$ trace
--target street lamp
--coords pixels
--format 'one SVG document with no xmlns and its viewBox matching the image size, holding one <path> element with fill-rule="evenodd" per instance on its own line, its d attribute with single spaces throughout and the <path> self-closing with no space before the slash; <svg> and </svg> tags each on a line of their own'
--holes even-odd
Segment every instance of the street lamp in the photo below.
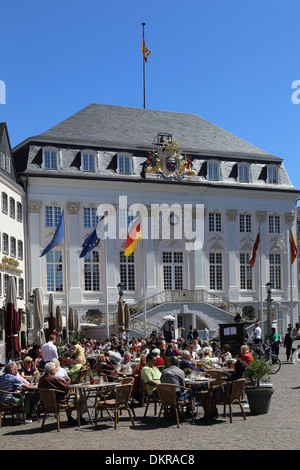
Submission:
<svg viewBox="0 0 300 470">
<path fill-rule="evenodd" d="M 271 287 L 272 287 L 271 281 L 270 283 L 269 281 L 265 286 L 266 287 L 267 295 L 267 300 L 266 298 L 267 306 L 267 334 L 268 336 L 271 332 L 272 324 L 272 320 L 271 303 L 273 300 L 271 295 L 272 291 Z"/>
<path fill-rule="evenodd" d="M 123 295 L 124 289 L 124 285 L 120 282 L 117 286 L 118 291 L 120 299 Z"/>
</svg>

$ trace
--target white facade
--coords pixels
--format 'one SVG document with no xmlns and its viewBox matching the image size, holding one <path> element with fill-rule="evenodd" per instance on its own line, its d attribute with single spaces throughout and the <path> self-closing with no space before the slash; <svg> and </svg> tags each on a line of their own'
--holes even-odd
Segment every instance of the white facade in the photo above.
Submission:
<svg viewBox="0 0 300 470">
<path fill-rule="evenodd" d="M 71 305 L 83 317 L 88 310 L 101 310 L 105 322 L 106 313 L 110 313 L 110 331 L 113 327 L 118 297 L 117 286 L 120 281 L 125 284 L 124 298 L 132 306 L 140 302 L 143 306 L 162 295 L 153 308 L 146 307 L 149 327 L 162 325 L 161 320 L 166 311 L 176 316 L 175 327 L 202 327 L 204 322 L 213 329 L 219 322 L 233 322 L 234 309 L 242 311 L 243 307 L 253 307 L 257 319 L 262 305 L 266 310 L 266 282 L 272 282 L 273 308 L 284 333 L 288 322 L 295 323 L 298 319 L 298 291 L 296 262 L 290 270 L 288 231 L 290 227 L 296 233 L 296 202 L 300 194 L 291 184 L 281 159 L 262 151 L 195 116 L 101 105 L 91 105 L 43 134 L 28 139 L 13 150 L 19 179 L 26 189 L 28 202 L 28 297 L 34 288 L 41 288 L 45 317 L 50 293 L 54 293 L 55 305 L 60 304 L 65 313 Z M 100 243 L 87 258 L 79 258 L 84 240 L 95 228 L 95 215 L 99 204 L 111 204 L 116 211 L 117 219 L 126 231 L 126 222 L 119 208 L 120 196 L 127 197 L 128 210 L 132 204 L 142 204 L 147 207 L 149 218 L 149 236 L 138 243 L 132 259 L 122 257 L 127 239 L 119 239 L 119 223 L 115 238 Z M 150 234 L 152 206 L 164 204 L 168 206 L 189 204 L 194 208 L 193 223 L 195 228 L 195 209 L 199 204 L 204 210 L 203 234 L 199 249 L 194 250 L 186 244 L 184 238 L 154 239 Z M 53 249 L 50 256 L 39 257 L 52 238 L 59 215 L 63 209 L 65 214 L 65 236 L 61 244 Z M 158 127 L 172 131 L 174 139 L 185 147 L 180 156 L 181 166 L 177 166 L 177 147 L 173 141 L 154 147 L 153 141 Z M 261 243 L 253 270 L 249 266 L 249 258 L 260 227 Z M 174 210 L 166 223 L 171 225 L 171 235 L 177 227 L 178 219 Z M 167 153 L 168 144 L 173 153 L 168 162 L 160 152 L 163 147 Z M 192 163 L 189 170 L 183 155 L 186 151 L 192 157 Z M 177 295 L 177 300 L 165 297 L 170 290 Z M 160 156 L 160 166 L 154 165 L 156 156 Z M 168 164 L 174 173 L 168 178 Z M 146 282 L 146 291 L 144 296 L 144 278 Z"/>
</svg>

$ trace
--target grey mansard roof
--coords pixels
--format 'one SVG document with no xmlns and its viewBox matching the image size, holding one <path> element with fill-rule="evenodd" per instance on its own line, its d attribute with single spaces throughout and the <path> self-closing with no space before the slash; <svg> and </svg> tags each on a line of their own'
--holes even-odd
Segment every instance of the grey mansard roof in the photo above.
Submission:
<svg viewBox="0 0 300 470">
<path fill-rule="evenodd" d="M 194 114 L 179 113 L 99 104 L 91 104 L 58 124 L 39 135 L 31 137 L 30 140 L 52 143 L 80 144 L 80 145 L 118 148 L 152 149 L 155 136 L 160 132 L 172 134 L 173 138 L 185 152 L 191 152 L 199 155 L 220 157 L 225 156 L 233 156 L 278 161 L 282 160 L 260 149 Z"/>
<path fill-rule="evenodd" d="M 221 186 L 228 185 L 245 189 L 250 188 L 291 191 L 295 191 L 283 164 L 283 159 L 268 153 L 233 135 L 196 115 L 98 104 L 92 104 L 39 135 L 30 137 L 13 149 L 18 178 L 24 175 L 58 178 L 103 179 L 146 181 L 145 164 L 149 152 L 157 149 L 154 140 L 158 133 L 168 133 L 177 141 L 182 153 L 190 155 L 198 177 L 183 180 L 181 184 L 203 184 L 211 186 Z M 55 147 L 59 152 L 59 168 L 54 170 L 43 168 L 43 151 L 44 147 Z M 83 172 L 81 168 L 81 151 L 89 149 L 95 151 L 96 159 L 96 172 Z M 122 151 L 130 153 L 132 157 L 132 171 L 130 175 L 119 174 L 117 170 L 117 154 Z M 212 158 L 220 163 L 220 180 L 210 182 L 207 178 L 207 162 Z M 240 161 L 249 163 L 251 178 L 248 184 L 238 181 L 238 165 Z M 279 173 L 279 184 L 267 183 L 267 168 L 269 164 L 277 165 Z"/>
</svg>

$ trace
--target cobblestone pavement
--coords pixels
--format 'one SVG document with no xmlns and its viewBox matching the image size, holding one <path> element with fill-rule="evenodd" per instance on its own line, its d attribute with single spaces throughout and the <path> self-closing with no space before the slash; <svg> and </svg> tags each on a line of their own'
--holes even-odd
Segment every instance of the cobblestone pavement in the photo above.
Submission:
<svg viewBox="0 0 300 470">
<path fill-rule="evenodd" d="M 300 364 L 286 363 L 283 347 L 280 354 L 282 362 L 281 370 L 276 374 L 270 377 L 275 389 L 268 414 L 255 416 L 251 415 L 249 409 L 245 409 L 246 422 L 243 418 L 238 405 L 233 405 L 233 424 L 229 420 L 229 414 L 223 419 L 223 407 L 219 406 L 220 418 L 207 422 L 200 419 L 204 414 L 200 408 L 194 425 L 189 421 L 181 422 L 179 430 L 175 420 L 170 419 L 166 420 L 162 417 L 157 428 L 153 405 L 149 405 L 148 417 L 143 421 L 143 408 L 135 408 L 136 416 L 134 428 L 130 423 L 127 412 L 123 412 L 117 430 L 111 420 L 100 421 L 96 429 L 92 424 L 71 428 L 67 426 L 66 415 L 61 413 L 61 431 L 57 433 L 56 420 L 52 417 L 48 417 L 43 431 L 41 431 L 41 422 L 34 422 L 30 424 L 13 425 L 10 417 L 5 418 L 0 433 L 0 445 L 2 450 L 116 450 L 146 450 L 169 451 L 182 450 L 187 451 L 208 450 L 295 450 L 300 448 L 300 417 L 299 408 L 300 386 Z M 246 405 L 246 396 L 243 401 Z"/>
</svg>

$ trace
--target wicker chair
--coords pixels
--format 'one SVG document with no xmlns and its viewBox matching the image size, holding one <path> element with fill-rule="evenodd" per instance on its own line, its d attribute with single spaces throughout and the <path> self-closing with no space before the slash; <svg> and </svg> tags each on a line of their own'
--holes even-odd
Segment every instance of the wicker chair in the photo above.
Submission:
<svg viewBox="0 0 300 470">
<path fill-rule="evenodd" d="M 97 392 L 95 399 L 95 428 L 97 425 L 97 417 L 100 411 L 101 413 L 105 410 L 114 410 L 115 414 L 115 429 L 117 429 L 118 419 L 118 412 L 123 409 L 127 409 L 132 424 L 134 427 L 134 421 L 129 406 L 129 402 L 131 397 L 133 386 L 132 384 L 123 384 L 125 385 L 120 385 L 115 388 L 115 398 L 108 399 L 101 391 Z"/>
<path fill-rule="evenodd" d="M 157 403 L 159 403 L 159 397 L 157 396 L 149 395 L 145 382 L 141 379 L 142 385 L 142 406 L 143 408 L 146 403 L 146 410 L 145 408 L 144 418 L 146 418 L 147 413 L 150 402 L 154 404 L 154 415 L 158 414 L 157 413 Z"/>
<path fill-rule="evenodd" d="M 206 372 L 206 375 L 209 375 L 212 379 L 216 379 L 212 383 L 213 386 L 221 384 L 223 379 L 224 372 L 220 370 L 213 370 L 211 369 Z"/>
<path fill-rule="evenodd" d="M 67 400 L 66 404 L 61 404 L 57 403 L 57 393 L 61 393 L 65 394 L 65 392 L 60 390 L 52 389 L 40 389 L 39 390 L 44 407 L 44 415 L 41 428 L 42 430 L 48 413 L 54 413 L 56 417 L 57 421 L 57 430 L 60 431 L 60 424 L 59 413 L 63 411 L 76 410 L 77 412 L 77 418 L 78 426 L 80 426 L 80 413 L 79 402 L 78 397 L 76 393 L 69 393 L 67 396 Z M 74 403 L 69 402 L 69 399 L 74 397 Z"/>
<path fill-rule="evenodd" d="M 232 424 L 232 404 L 236 403 L 240 405 L 240 407 L 244 420 L 246 420 L 246 418 L 244 410 L 241 401 L 242 394 L 246 380 L 247 379 L 240 379 L 232 381 L 230 396 L 226 397 L 222 404 L 224 405 L 224 411 L 223 415 L 225 418 L 226 412 L 226 405 L 230 406 L 229 407 L 230 413 L 230 421 Z"/>
<path fill-rule="evenodd" d="M 158 424 L 163 408 L 165 415 L 169 408 L 175 410 L 177 422 L 177 426 L 179 429 L 179 408 L 186 406 L 191 408 L 192 416 L 192 422 L 194 422 L 194 411 L 191 390 L 185 387 L 180 386 L 172 384 L 158 384 L 157 387 L 158 393 L 161 406 L 159 412 L 157 420 Z M 183 392 L 184 390 L 189 392 L 189 398 L 182 400 L 178 400 L 176 395 L 176 391 L 179 387 Z"/>
<path fill-rule="evenodd" d="M 21 401 L 19 403 L 15 403 L 5 404 L 4 402 L 0 401 L 0 428 L 2 427 L 2 413 L 4 413 L 4 418 L 6 414 L 6 412 L 11 412 L 13 419 L 15 414 L 20 413 L 22 414 L 22 416 L 24 424 L 26 424 L 26 416 L 24 408 L 24 399 L 23 395 L 19 392 L 9 392 L 10 396 L 11 395 L 13 395 L 13 397 L 17 398 Z M 7 394 L 8 392 L 6 391 L 0 390 L 0 400 L 1 400 L 2 393 L 3 393 Z"/>
</svg>

